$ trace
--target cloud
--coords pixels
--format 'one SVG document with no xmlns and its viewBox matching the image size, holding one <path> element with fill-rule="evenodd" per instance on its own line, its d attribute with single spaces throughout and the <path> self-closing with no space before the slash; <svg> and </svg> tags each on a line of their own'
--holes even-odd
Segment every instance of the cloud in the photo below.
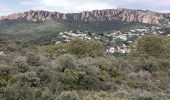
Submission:
<svg viewBox="0 0 170 100">
<path fill-rule="evenodd" d="M 170 0 L 105 0 L 110 3 L 115 4 L 120 7 L 124 8 L 137 9 L 141 9 L 154 11 L 161 12 L 170 12 L 170 5 L 169 7 L 170 3 Z"/>
<path fill-rule="evenodd" d="M 86 10 L 103 9 L 108 9 L 120 7 L 125 8 L 140 9 L 144 9 L 160 11 L 166 11 L 167 13 L 167 9 L 164 8 L 164 9 L 161 7 L 168 7 L 169 10 L 170 6 L 169 8 L 170 2 L 170 0 L 136 0 L 26 0 L 28 1 L 23 1 L 20 3 L 21 5 L 30 7 L 30 9 L 37 10 L 47 10 L 51 11 L 68 12 L 78 12 Z"/>
<path fill-rule="evenodd" d="M 116 6 L 107 2 L 104 2 L 100 0 L 74 0 L 74 2 L 70 0 L 38 0 L 39 4 L 40 5 L 34 8 L 35 9 L 44 8 L 44 10 L 56 10 L 60 12 L 78 12 L 86 10 L 102 9 L 116 8 Z"/>
<path fill-rule="evenodd" d="M 150 10 L 154 11 L 163 12 L 170 12 L 170 0 L 14 0 L 12 1 L 8 0 L 2 1 L 4 0 L 0 1 L 0 8 L 1 10 L 0 15 L 2 15 L 2 13 L 7 13 L 12 11 L 17 12 L 22 12 L 30 10 L 42 10 L 55 11 L 67 13 L 70 12 L 74 12 L 89 11 L 99 9 L 109 9 L 121 7 L 120 8 L 139 9 Z M 12 9 L 9 11 L 2 10 L 2 9 Z M 5 4 L 7 5 L 4 5 Z"/>
</svg>

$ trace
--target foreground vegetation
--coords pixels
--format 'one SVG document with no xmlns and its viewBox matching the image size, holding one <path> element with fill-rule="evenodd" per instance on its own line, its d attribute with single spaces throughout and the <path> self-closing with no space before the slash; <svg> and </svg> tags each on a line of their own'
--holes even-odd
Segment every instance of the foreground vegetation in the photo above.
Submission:
<svg viewBox="0 0 170 100">
<path fill-rule="evenodd" d="M 104 44 L 99 41 L 75 39 L 69 43 L 63 43 L 37 46 L 32 46 L 24 44 L 20 42 L 10 40 L 2 38 L 0 40 L 0 51 L 4 51 L 4 55 L 0 55 L 0 99 L 5 100 L 166 100 L 170 99 L 170 54 L 170 38 L 161 36 L 146 36 L 138 39 L 136 44 L 133 45 L 133 50 L 131 54 L 127 54 L 122 56 L 116 55 L 106 55 Z"/>
</svg>

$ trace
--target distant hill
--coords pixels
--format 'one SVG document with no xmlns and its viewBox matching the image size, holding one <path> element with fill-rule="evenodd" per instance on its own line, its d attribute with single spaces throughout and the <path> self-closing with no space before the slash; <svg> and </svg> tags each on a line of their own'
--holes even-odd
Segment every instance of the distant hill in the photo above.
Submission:
<svg viewBox="0 0 170 100">
<path fill-rule="evenodd" d="M 59 32 L 70 31 L 78 31 L 76 30 L 85 31 L 98 33 L 101 32 L 101 33 L 108 32 L 119 31 L 126 32 L 130 31 L 133 28 L 139 25 L 146 26 L 146 27 L 155 26 L 163 26 L 169 27 L 170 17 L 170 14 L 166 13 L 152 12 L 153 11 L 137 10 L 125 9 L 121 8 L 123 9 L 112 9 L 100 10 L 86 11 L 78 13 L 61 13 L 57 12 L 41 11 L 30 11 L 22 13 L 17 13 L 6 16 L 1 16 L 0 19 L 0 34 L 7 35 L 18 40 L 26 42 L 44 39 L 52 39 L 48 37 L 53 37 L 58 35 Z M 169 30 L 169 28 L 164 29 Z"/>
<path fill-rule="evenodd" d="M 156 12 L 140 10 L 134 10 L 126 9 L 120 8 L 122 9 L 110 9 L 100 10 L 86 11 L 78 13 L 62 13 L 58 12 L 40 11 L 30 11 L 22 13 L 16 13 L 6 16 L 2 16 L 1 15 L 0 20 L 5 20 L 3 19 L 10 20 L 16 20 L 25 19 L 31 21 L 39 21 L 56 20 L 74 21 L 89 22 L 107 21 L 115 21 L 136 22 L 150 24 L 159 24 L 163 22 L 161 21 L 169 22 L 169 14 L 165 14 Z"/>
</svg>

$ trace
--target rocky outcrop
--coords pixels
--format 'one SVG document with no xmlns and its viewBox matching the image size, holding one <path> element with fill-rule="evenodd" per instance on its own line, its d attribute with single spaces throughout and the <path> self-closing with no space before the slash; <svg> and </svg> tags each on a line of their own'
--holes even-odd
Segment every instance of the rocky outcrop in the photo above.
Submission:
<svg viewBox="0 0 170 100">
<path fill-rule="evenodd" d="M 12 20 L 24 19 L 34 21 L 43 21 L 50 20 L 61 19 L 66 20 L 65 15 L 66 17 L 66 15 L 62 13 L 54 12 L 40 11 L 27 11 L 29 12 L 19 13 L 13 14 L 6 16 L 1 16 L 0 19 L 1 20 L 7 19 Z"/>
<path fill-rule="evenodd" d="M 116 20 L 128 22 L 136 22 L 152 24 L 158 24 L 159 22 L 163 17 L 162 15 L 157 13 L 139 10 L 135 10 L 121 9 L 109 9 L 107 10 L 95 10 L 91 12 L 83 12 L 79 14 L 81 15 L 76 16 L 76 20 L 77 19 L 80 21 L 111 21 Z"/>
<path fill-rule="evenodd" d="M 108 9 L 104 10 L 100 10 L 86 11 L 79 13 L 68 13 L 66 14 L 57 12 L 39 11 L 28 11 L 28 12 L 12 14 L 8 16 L 4 16 L 0 17 L 0 20 L 8 19 L 9 20 L 13 20 L 24 19 L 32 21 L 42 21 L 51 20 L 55 20 L 60 19 L 58 20 L 76 21 L 90 22 L 99 21 L 112 21 L 116 20 L 128 22 L 137 22 L 151 24 L 159 24 L 161 20 L 165 18 L 163 14 L 154 12 L 139 10 L 120 9 L 119 9 Z"/>
</svg>

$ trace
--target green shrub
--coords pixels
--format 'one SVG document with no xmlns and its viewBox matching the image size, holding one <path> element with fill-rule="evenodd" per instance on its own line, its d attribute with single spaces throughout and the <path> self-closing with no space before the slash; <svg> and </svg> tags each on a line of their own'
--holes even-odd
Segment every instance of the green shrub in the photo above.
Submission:
<svg viewBox="0 0 170 100">
<path fill-rule="evenodd" d="M 166 58 L 170 57 L 170 39 L 169 37 L 161 36 L 143 36 L 143 37 L 138 39 L 137 41 L 136 48 L 139 55 L 143 54 L 147 54 L 154 57 L 159 58 Z"/>
<path fill-rule="evenodd" d="M 57 53 L 57 55 L 61 55 L 65 53 L 65 50 L 67 46 L 67 43 L 61 43 L 59 44 L 53 44 L 39 47 L 39 49 L 38 47 L 39 51 L 42 51 L 48 53 Z"/>
<path fill-rule="evenodd" d="M 40 78 L 38 77 L 36 72 L 32 71 L 30 72 L 28 72 L 17 75 L 14 77 L 17 79 L 17 83 L 21 84 L 22 85 L 28 85 L 32 87 L 38 87 L 40 84 Z"/>
<path fill-rule="evenodd" d="M 71 43 L 69 45 L 68 51 L 72 54 L 77 56 L 80 57 L 84 57 L 88 56 L 91 57 L 95 57 L 104 56 L 105 54 L 105 49 L 102 43 L 98 41 L 90 40 L 85 40 L 78 39 L 71 41 Z"/>
<path fill-rule="evenodd" d="M 3 87 L 7 85 L 9 80 L 10 80 L 10 68 L 8 67 L 0 67 L 0 87 Z"/>
<path fill-rule="evenodd" d="M 39 66 L 40 64 L 40 57 L 39 57 L 34 54 L 30 53 L 29 55 L 28 53 L 27 59 L 27 63 L 32 66 Z"/>
<path fill-rule="evenodd" d="M 9 67 L 0 67 L 0 77 L 8 77 L 10 73 L 10 71 Z"/>
<path fill-rule="evenodd" d="M 151 72 L 156 71 L 162 69 L 163 65 L 162 67 L 161 63 L 159 63 L 159 60 L 154 58 L 155 57 L 146 56 L 148 55 L 144 55 L 140 57 L 139 62 L 140 60 L 140 65 L 143 69 L 148 71 Z"/>
<path fill-rule="evenodd" d="M 75 91 L 65 91 L 61 93 L 56 100 L 80 100 L 79 94 Z"/>
<path fill-rule="evenodd" d="M 39 88 L 30 87 L 29 85 L 22 85 L 22 86 L 19 84 L 13 84 L 15 85 L 11 85 L 3 88 L 3 89 L 1 88 L 0 92 L 1 90 L 3 100 L 46 100 L 41 98 L 42 94 L 42 92 L 43 90 Z M 51 99 L 47 98 L 49 99 L 47 100 L 53 100 Z"/>
<path fill-rule="evenodd" d="M 96 60 L 94 64 L 94 66 L 98 67 L 102 70 L 107 70 L 111 67 L 111 63 L 112 64 L 110 59 L 102 58 L 104 57 L 100 57 L 95 59 Z"/>
<path fill-rule="evenodd" d="M 64 55 L 58 57 L 57 60 L 57 70 L 58 70 L 62 72 L 65 72 L 63 71 L 67 68 L 71 68 L 75 67 L 75 62 L 76 58 L 73 56 L 68 54 L 64 54 Z"/>
<path fill-rule="evenodd" d="M 8 84 L 8 80 L 4 78 L 1 78 L 0 81 L 0 87 L 3 87 L 7 85 Z"/>
<path fill-rule="evenodd" d="M 110 79 L 109 75 L 105 70 L 101 70 L 98 76 L 100 80 L 101 80 L 105 81 Z"/>
<path fill-rule="evenodd" d="M 77 71 L 75 70 L 68 69 L 64 71 L 65 75 L 65 84 L 67 85 L 72 89 L 90 89 L 88 90 L 92 89 L 96 89 L 98 85 L 97 85 L 99 80 L 93 76 L 88 75 L 84 72 Z"/>
<path fill-rule="evenodd" d="M 23 62 L 18 62 L 16 65 L 18 69 L 19 72 L 24 73 L 29 70 L 29 66 L 25 63 Z"/>
<path fill-rule="evenodd" d="M 162 67 L 162 69 L 167 70 L 169 67 L 170 69 L 170 60 L 168 59 L 158 59 L 158 64 L 159 62 Z"/>
</svg>

